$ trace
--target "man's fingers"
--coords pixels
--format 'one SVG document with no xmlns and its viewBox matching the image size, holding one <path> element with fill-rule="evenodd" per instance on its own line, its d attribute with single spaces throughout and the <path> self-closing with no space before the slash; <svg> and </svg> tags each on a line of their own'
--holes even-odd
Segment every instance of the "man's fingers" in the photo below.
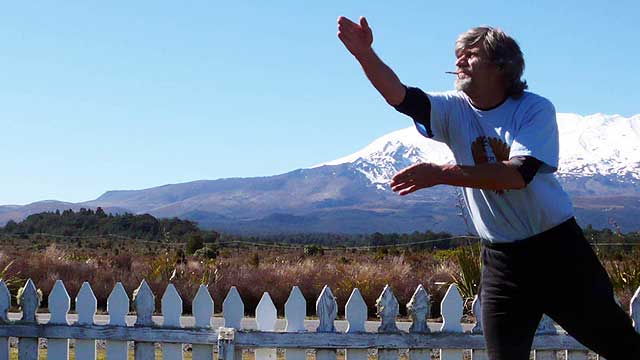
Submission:
<svg viewBox="0 0 640 360">
<path fill-rule="evenodd" d="M 352 26 L 346 26 L 338 25 L 338 29 L 340 32 L 347 33 L 355 33 L 357 30 L 358 29 Z"/>
<path fill-rule="evenodd" d="M 413 165 L 412 165 L 403 169 L 396 174 L 392 179 L 399 182 L 401 181 L 414 180 L 418 177 L 418 173 L 422 173 L 422 168 L 426 163 L 418 163 Z"/>
<path fill-rule="evenodd" d="M 361 17 L 360 18 L 360 24 L 361 28 L 367 32 L 370 32 L 370 29 L 367 21 L 365 17 L 363 16 Z"/>
<path fill-rule="evenodd" d="M 398 183 L 407 181 L 412 179 L 411 175 L 410 173 L 406 173 L 402 174 L 398 173 L 392 179 L 392 183 Z"/>
<path fill-rule="evenodd" d="M 358 27 L 358 24 L 357 24 L 351 20 L 346 17 L 342 16 L 341 15 L 338 19 L 338 23 L 340 26 L 349 27 Z"/>
<path fill-rule="evenodd" d="M 403 185 L 399 185 L 392 187 L 392 191 L 397 193 L 409 188 L 414 187 L 415 187 L 415 185 L 406 183 L 401 184 Z"/>
<path fill-rule="evenodd" d="M 414 178 L 409 180 L 405 181 L 398 182 L 400 181 L 393 181 L 389 184 L 392 190 L 392 191 L 396 192 L 402 189 L 412 186 L 416 186 L 418 184 L 417 183 Z"/>
<path fill-rule="evenodd" d="M 372 31 L 367 22 L 366 18 L 362 17 L 361 22 L 361 27 L 364 33 L 365 33 L 367 37 L 372 39 L 373 37 Z"/>
<path fill-rule="evenodd" d="M 414 186 L 410 187 L 405 190 L 399 192 L 398 194 L 401 196 L 403 196 L 411 193 L 419 189 L 417 186 Z"/>
<path fill-rule="evenodd" d="M 410 178 L 412 179 L 408 179 L 402 180 L 392 179 L 392 181 L 388 184 L 392 187 L 394 187 L 400 184 L 409 183 L 414 183 L 415 181 L 415 179 L 414 179 Z"/>
<path fill-rule="evenodd" d="M 415 178 L 415 170 L 412 168 L 408 168 L 401 171 L 395 175 L 392 179 L 392 181 L 396 182 L 413 181 Z"/>
</svg>

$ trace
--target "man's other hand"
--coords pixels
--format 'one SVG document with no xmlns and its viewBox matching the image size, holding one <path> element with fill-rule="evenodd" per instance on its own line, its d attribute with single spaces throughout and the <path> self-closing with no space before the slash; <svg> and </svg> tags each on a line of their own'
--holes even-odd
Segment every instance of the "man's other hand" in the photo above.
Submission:
<svg viewBox="0 0 640 360">
<path fill-rule="evenodd" d="M 392 191 L 396 192 L 400 195 L 406 195 L 420 189 L 431 187 L 436 185 L 443 184 L 443 168 L 438 165 L 430 163 L 418 163 L 403 169 L 394 176 L 390 184 Z"/>
<path fill-rule="evenodd" d="M 369 27 L 365 17 L 360 17 L 360 24 L 358 24 L 345 17 L 341 16 L 338 19 L 338 36 L 350 53 L 357 57 L 361 56 L 370 51 L 373 40 L 373 36 L 371 28 Z"/>
</svg>

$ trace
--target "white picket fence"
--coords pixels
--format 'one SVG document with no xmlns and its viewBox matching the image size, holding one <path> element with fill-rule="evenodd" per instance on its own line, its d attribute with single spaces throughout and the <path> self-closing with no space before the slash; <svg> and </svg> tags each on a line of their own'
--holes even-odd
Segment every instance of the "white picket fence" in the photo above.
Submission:
<svg viewBox="0 0 640 360">
<path fill-rule="evenodd" d="M 128 342 L 133 340 L 135 360 L 155 359 L 155 343 L 162 343 L 162 359 L 169 360 L 183 359 L 183 344 L 192 344 L 192 359 L 197 360 L 213 360 L 215 347 L 221 360 L 242 360 L 242 349 L 255 349 L 255 360 L 276 360 L 276 348 L 285 349 L 285 360 L 306 360 L 307 349 L 316 349 L 316 360 L 335 360 L 337 349 L 346 349 L 346 360 L 367 360 L 369 349 L 378 349 L 378 360 L 394 360 L 399 358 L 399 350 L 408 349 L 409 360 L 431 359 L 431 349 L 440 349 L 440 360 L 463 360 L 463 349 L 471 349 L 472 360 L 487 359 L 480 321 L 468 332 L 464 332 L 460 321 L 463 313 L 463 301 L 455 285 L 450 286 L 441 304 L 443 321 L 439 332 L 430 332 L 426 319 L 429 312 L 429 296 L 422 285 L 418 286 L 407 306 L 412 322 L 408 332 L 399 331 L 396 322 L 399 305 L 390 287 L 386 286 L 376 303 L 380 324 L 377 332 L 366 332 L 367 307 L 358 289 L 354 289 L 346 304 L 345 313 L 348 326 L 346 332 L 337 332 L 334 325 L 337 315 L 337 303 L 329 287 L 325 286 L 316 302 L 316 313 L 319 319 L 319 325 L 315 332 L 305 331 L 306 301 L 299 289 L 294 287 L 285 305 L 286 328 L 283 333 L 274 331 L 277 315 L 276 309 L 268 293 L 264 293 L 256 309 L 257 331 L 242 329 L 241 321 L 244 317 L 244 305 L 236 288 L 232 287 L 222 304 L 224 327 L 212 329 L 214 302 L 206 286 L 201 285 L 192 303 L 195 327 L 186 328 L 181 325 L 182 300 L 172 283 L 168 286 L 162 298 L 162 326 L 154 324 L 152 317 L 155 306 L 155 297 L 147 283 L 143 281 L 134 293 L 133 306 L 137 316 L 134 326 L 127 326 L 125 319 L 130 309 L 130 301 L 122 285 L 118 282 L 108 298 L 107 307 L 110 321 L 105 325 L 95 325 L 97 302 L 89 283 L 84 282 L 74 301 L 79 320 L 71 325 L 68 320 L 71 300 L 62 281 L 58 280 L 48 297 L 50 321 L 46 323 L 37 323 L 36 314 L 40 302 L 34 282 L 28 280 L 20 297 L 22 320 L 10 321 L 7 314 L 11 304 L 11 296 L 4 282 L 0 279 L 0 360 L 9 360 L 9 337 L 18 337 L 18 359 L 23 360 L 38 360 L 38 338 L 46 338 L 48 342 L 47 359 L 69 359 L 69 339 L 75 339 L 75 358 L 79 360 L 96 359 L 96 340 L 106 340 L 107 360 L 126 360 L 128 355 Z M 556 351 L 563 350 L 567 360 L 587 359 L 587 351 L 582 345 L 562 332 L 558 332 L 550 319 L 544 317 L 534 341 L 535 358 L 539 360 L 556 359 Z M 640 332 L 640 287 L 631 301 L 631 311 L 636 330 Z M 476 316 L 480 313 L 480 304 L 476 299 L 472 308 Z"/>
</svg>

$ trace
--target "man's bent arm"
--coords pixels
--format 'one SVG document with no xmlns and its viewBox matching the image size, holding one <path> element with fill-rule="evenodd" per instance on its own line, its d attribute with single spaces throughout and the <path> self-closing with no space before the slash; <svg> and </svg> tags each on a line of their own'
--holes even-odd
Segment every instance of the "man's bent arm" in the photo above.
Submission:
<svg viewBox="0 0 640 360">
<path fill-rule="evenodd" d="M 361 65 L 367 77 L 372 84 L 386 100 L 388 104 L 395 106 L 400 104 L 405 97 L 406 89 L 397 76 L 394 71 L 383 62 L 371 48 L 370 51 L 360 54 L 356 58 Z"/>
<path fill-rule="evenodd" d="M 499 190 L 522 189 L 531 181 L 535 171 L 522 171 L 523 165 L 515 158 L 508 161 L 496 163 L 488 163 L 471 166 L 465 165 L 438 165 L 431 163 L 420 163 L 407 167 L 394 176 L 390 184 L 393 191 L 402 195 L 406 195 L 418 190 L 441 184 L 490 190 Z"/>
<path fill-rule="evenodd" d="M 450 185 L 482 189 L 489 190 L 501 190 L 522 189 L 527 185 L 521 174 L 516 167 L 509 161 L 494 163 L 487 163 L 470 166 L 466 165 L 442 165 L 442 183 Z"/>
</svg>

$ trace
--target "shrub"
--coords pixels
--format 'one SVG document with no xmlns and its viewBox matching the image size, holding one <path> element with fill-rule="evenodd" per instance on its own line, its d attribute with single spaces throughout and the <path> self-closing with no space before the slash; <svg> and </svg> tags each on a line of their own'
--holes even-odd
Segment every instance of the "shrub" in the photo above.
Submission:
<svg viewBox="0 0 640 360">
<path fill-rule="evenodd" d="M 192 255 L 198 250 L 204 247 L 204 241 L 201 235 L 197 234 L 191 234 L 188 238 L 186 247 L 185 251 L 188 255 Z"/>
<path fill-rule="evenodd" d="M 324 249 L 316 245 L 305 245 L 303 251 L 305 256 L 325 255 L 324 254 Z"/>
<path fill-rule="evenodd" d="M 207 246 L 197 250 L 194 252 L 194 256 L 201 257 L 208 259 L 215 259 L 218 255 L 218 250 L 216 246 L 207 245 Z"/>
</svg>

